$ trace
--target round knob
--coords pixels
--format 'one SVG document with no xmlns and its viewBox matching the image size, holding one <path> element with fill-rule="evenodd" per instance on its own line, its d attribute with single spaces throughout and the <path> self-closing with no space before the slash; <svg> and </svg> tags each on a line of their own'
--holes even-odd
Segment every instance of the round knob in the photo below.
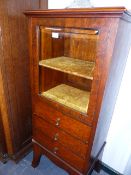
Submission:
<svg viewBox="0 0 131 175">
<path fill-rule="evenodd" d="M 60 124 L 60 118 L 57 118 L 56 121 L 56 126 L 59 126 Z"/>
<path fill-rule="evenodd" d="M 54 140 L 57 141 L 58 140 L 59 134 L 57 132 L 54 137 Z"/>
<path fill-rule="evenodd" d="M 56 147 L 55 146 L 53 150 L 54 154 L 57 154 L 58 148 Z"/>
<path fill-rule="evenodd" d="M 88 141 L 85 141 L 85 144 L 88 144 Z"/>
</svg>

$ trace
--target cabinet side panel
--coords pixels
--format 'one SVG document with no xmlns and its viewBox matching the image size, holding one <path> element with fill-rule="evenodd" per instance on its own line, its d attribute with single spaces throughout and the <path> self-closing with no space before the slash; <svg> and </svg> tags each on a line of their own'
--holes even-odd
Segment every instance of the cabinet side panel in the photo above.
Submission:
<svg viewBox="0 0 131 175">
<path fill-rule="evenodd" d="M 98 122 L 97 129 L 93 145 L 92 152 L 92 156 L 95 157 L 103 142 L 106 141 L 107 137 L 107 134 L 109 129 L 113 114 L 116 101 L 119 91 L 123 74 L 128 56 L 128 54 L 131 44 L 131 23 L 125 21 L 121 19 L 119 23 L 114 49 L 112 59 L 110 70 L 110 71 L 106 85 L 105 91 L 104 92 L 104 96 Z"/>
</svg>

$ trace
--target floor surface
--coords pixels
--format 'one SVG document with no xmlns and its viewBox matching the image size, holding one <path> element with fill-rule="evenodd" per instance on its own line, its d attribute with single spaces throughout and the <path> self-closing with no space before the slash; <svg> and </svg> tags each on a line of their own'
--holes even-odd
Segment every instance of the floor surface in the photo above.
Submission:
<svg viewBox="0 0 131 175">
<path fill-rule="evenodd" d="M 32 153 L 29 154 L 17 164 L 10 160 L 5 164 L 4 165 L 1 161 L 0 164 L 0 175 L 68 175 L 68 173 L 58 167 L 54 164 L 47 158 L 44 156 L 42 156 L 41 161 L 38 167 L 34 169 L 31 165 L 32 157 Z M 109 175 L 101 171 L 102 172 L 98 174 L 95 172 L 93 172 L 92 175 Z"/>
</svg>

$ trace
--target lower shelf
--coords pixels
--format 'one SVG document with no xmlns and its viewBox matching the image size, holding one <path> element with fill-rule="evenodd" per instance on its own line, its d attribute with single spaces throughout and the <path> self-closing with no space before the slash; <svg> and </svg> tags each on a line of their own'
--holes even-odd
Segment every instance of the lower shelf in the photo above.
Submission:
<svg viewBox="0 0 131 175">
<path fill-rule="evenodd" d="M 82 90 L 69 86 L 69 85 L 62 84 L 60 85 L 59 85 L 53 88 L 48 90 L 48 91 L 42 93 L 41 95 L 43 95 L 43 96 L 53 100 L 62 104 L 66 106 L 76 110 L 83 113 L 87 113 L 88 106 L 89 102 L 90 92 Z"/>
</svg>

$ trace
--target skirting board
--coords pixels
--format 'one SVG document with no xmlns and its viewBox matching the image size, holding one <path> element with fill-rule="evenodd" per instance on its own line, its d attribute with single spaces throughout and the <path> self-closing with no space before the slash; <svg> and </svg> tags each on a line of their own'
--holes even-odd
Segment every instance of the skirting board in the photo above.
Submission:
<svg viewBox="0 0 131 175">
<path fill-rule="evenodd" d="M 99 170 L 102 170 L 110 175 L 124 175 L 122 174 L 110 167 L 104 163 L 98 160 L 96 163 L 95 168 L 96 172 L 99 168 Z"/>
<path fill-rule="evenodd" d="M 2 163 L 6 163 L 8 160 L 9 159 L 8 154 L 0 154 L 0 160 Z"/>
<path fill-rule="evenodd" d="M 10 155 L 8 156 L 17 163 L 24 157 L 29 153 L 32 151 L 32 142 L 27 145 L 22 149 L 18 152 L 16 153 L 18 154 Z"/>
</svg>

